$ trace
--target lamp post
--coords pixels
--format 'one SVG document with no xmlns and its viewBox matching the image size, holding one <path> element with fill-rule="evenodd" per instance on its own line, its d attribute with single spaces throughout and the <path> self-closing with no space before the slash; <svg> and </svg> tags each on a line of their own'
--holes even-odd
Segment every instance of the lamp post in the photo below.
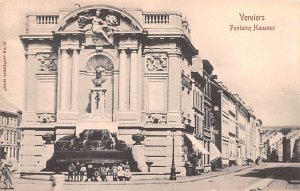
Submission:
<svg viewBox="0 0 300 191">
<path fill-rule="evenodd" d="M 172 162 L 171 167 L 170 180 L 176 180 L 176 171 L 174 157 L 174 145 L 175 137 L 174 133 L 176 132 L 176 129 L 174 128 L 171 129 L 172 135 L 172 141 L 173 143 L 172 147 L 173 145 L 172 150 Z"/>
</svg>

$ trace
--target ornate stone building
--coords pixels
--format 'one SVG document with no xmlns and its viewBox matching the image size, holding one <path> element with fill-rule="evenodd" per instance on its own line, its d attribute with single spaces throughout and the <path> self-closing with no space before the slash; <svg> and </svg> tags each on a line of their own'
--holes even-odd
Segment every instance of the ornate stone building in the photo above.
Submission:
<svg viewBox="0 0 300 191">
<path fill-rule="evenodd" d="M 62 10 L 56 13 L 27 14 L 26 32 L 20 38 L 25 48 L 26 66 L 26 87 L 25 110 L 23 114 L 22 129 L 24 138 L 22 144 L 22 166 L 24 170 L 39 170 L 44 159 L 42 136 L 46 133 L 51 133 L 58 139 L 66 135 L 78 134 L 85 129 L 107 129 L 118 134 L 118 138 L 124 140 L 129 146 L 133 143 L 131 136 L 136 133 L 143 133 L 146 137 L 144 142 L 146 161 L 154 162 L 151 168 L 153 172 L 169 172 L 172 158 L 172 139 L 171 128 L 175 127 L 175 162 L 177 170 L 184 173 L 184 134 L 187 130 L 189 121 L 194 116 L 192 112 L 192 58 L 198 54 L 190 39 L 190 31 L 188 23 L 180 14 L 163 12 L 146 12 L 134 9 L 120 9 L 115 7 L 103 5 L 93 5 L 71 10 Z M 210 140 L 210 118 L 205 121 L 205 135 Z M 212 69 L 211 65 L 206 63 L 204 79 L 211 75 Z M 207 104 L 209 114 L 210 103 Z M 99 76 L 95 76 L 98 70 Z"/>
</svg>

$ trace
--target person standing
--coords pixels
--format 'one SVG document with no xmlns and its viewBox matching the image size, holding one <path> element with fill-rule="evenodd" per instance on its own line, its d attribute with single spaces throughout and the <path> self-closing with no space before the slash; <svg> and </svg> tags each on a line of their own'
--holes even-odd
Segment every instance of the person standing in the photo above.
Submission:
<svg viewBox="0 0 300 191">
<path fill-rule="evenodd" d="M 117 181 L 118 175 L 118 167 L 116 163 L 114 163 L 114 165 L 112 167 L 111 172 L 112 170 L 113 181 Z"/>
<path fill-rule="evenodd" d="M 87 171 L 87 177 L 85 181 L 87 182 L 90 178 L 91 180 L 92 182 L 93 180 L 93 174 L 94 176 L 93 170 L 94 172 L 93 165 L 92 164 L 88 164 L 86 171 Z"/>
<path fill-rule="evenodd" d="M 2 171 L 4 167 L 5 164 L 3 160 L 2 159 L 1 157 L 0 162 L 0 181 L 2 181 L 2 175 L 3 175 Z"/>
<path fill-rule="evenodd" d="M 63 190 L 63 189 L 65 178 L 64 174 L 62 174 L 59 170 L 59 168 L 55 168 L 55 172 L 54 175 L 52 175 L 50 179 L 52 182 L 52 190 L 56 190 L 59 191 Z"/>
<path fill-rule="evenodd" d="M 83 181 L 83 178 L 86 173 L 86 169 L 85 164 L 82 164 L 80 170 L 80 181 Z"/>
<path fill-rule="evenodd" d="M 94 181 L 98 181 L 99 170 L 98 169 L 96 165 L 94 165 L 93 170 L 93 179 Z"/>
<path fill-rule="evenodd" d="M 123 169 L 123 165 L 124 164 L 120 163 L 117 168 L 118 172 L 117 173 L 118 178 L 120 181 L 124 181 L 123 180 L 125 176 L 125 173 Z"/>
<path fill-rule="evenodd" d="M 78 161 L 75 165 L 74 182 L 75 181 L 79 181 L 80 179 L 80 172 L 81 166 L 79 162 Z"/>
<path fill-rule="evenodd" d="M 11 161 L 6 159 L 6 153 L 4 153 L 4 157 L 5 158 L 1 159 L 1 163 L 3 168 L 2 169 L 2 174 L 4 181 L 4 183 L 6 187 L 6 189 L 14 189 L 13 186 L 13 180 L 12 182 L 13 173 L 11 167 L 12 169 L 13 163 Z"/>
<path fill-rule="evenodd" d="M 259 155 L 255 161 L 255 164 L 258 165 L 259 165 L 260 157 Z"/>
<path fill-rule="evenodd" d="M 104 167 L 104 163 L 102 163 L 99 169 L 100 177 L 102 181 L 107 181 L 107 170 L 105 166 Z"/>
<path fill-rule="evenodd" d="M 128 162 L 127 160 L 125 166 L 124 164 L 124 168 L 125 174 L 124 172 L 125 180 L 128 181 L 129 181 L 131 177 L 130 164 L 129 166 Z"/>
<path fill-rule="evenodd" d="M 75 172 L 75 166 L 72 162 L 70 166 L 69 165 L 68 174 L 68 182 L 71 178 L 71 181 L 73 181 L 73 178 L 76 178 L 72 176 L 74 176 Z"/>
</svg>

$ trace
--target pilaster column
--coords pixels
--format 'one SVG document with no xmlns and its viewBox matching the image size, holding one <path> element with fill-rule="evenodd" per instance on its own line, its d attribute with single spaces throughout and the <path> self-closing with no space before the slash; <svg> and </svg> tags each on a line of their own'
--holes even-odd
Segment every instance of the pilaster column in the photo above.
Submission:
<svg viewBox="0 0 300 191">
<path fill-rule="evenodd" d="M 169 93 L 168 106 L 168 110 L 174 112 L 179 112 L 181 109 L 181 72 L 180 59 L 179 55 L 175 54 L 169 54 Z"/>
<path fill-rule="evenodd" d="M 75 49 L 74 48 L 73 53 L 72 74 L 72 86 L 71 103 L 71 108 L 73 111 L 77 111 L 78 109 L 78 71 L 79 73 L 78 69 L 79 55 L 79 50 Z"/>
<path fill-rule="evenodd" d="M 127 57 L 126 53 L 124 49 L 121 49 L 120 52 L 120 57 L 119 74 L 119 109 L 121 110 L 125 110 L 126 108 L 126 101 L 127 103 L 126 96 L 127 78 L 126 79 L 127 70 L 126 61 Z"/>
<path fill-rule="evenodd" d="M 137 99 L 138 81 L 138 74 L 139 76 L 138 67 L 138 57 L 137 50 L 132 50 L 131 53 L 130 77 L 130 109 L 132 110 L 136 110 L 137 108 L 137 103 L 138 97 Z"/>
<path fill-rule="evenodd" d="M 61 79 L 60 84 L 61 82 L 60 96 L 61 94 L 60 101 L 61 105 L 60 103 L 61 110 L 68 110 L 69 108 L 69 104 L 68 89 L 69 91 L 68 85 L 69 67 L 69 61 L 68 54 L 66 49 L 62 49 L 61 52 L 61 75 Z"/>
</svg>

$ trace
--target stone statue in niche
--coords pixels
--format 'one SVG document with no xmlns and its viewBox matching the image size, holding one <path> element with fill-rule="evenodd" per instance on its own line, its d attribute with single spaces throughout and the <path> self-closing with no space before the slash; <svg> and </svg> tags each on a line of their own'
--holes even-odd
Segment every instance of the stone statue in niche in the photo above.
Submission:
<svg viewBox="0 0 300 191">
<path fill-rule="evenodd" d="M 89 13 L 79 16 L 78 22 L 79 28 L 80 31 L 84 32 L 91 31 L 93 34 L 94 40 L 96 41 L 102 37 L 110 44 L 114 43 L 113 42 L 113 37 L 112 39 L 113 32 L 118 30 L 118 26 L 119 24 L 117 19 L 116 16 L 112 15 L 106 15 L 104 21 L 101 17 L 101 11 L 97 10 L 94 16 L 93 16 Z"/>
<path fill-rule="evenodd" d="M 94 82 L 95 87 L 101 87 L 101 86 L 106 80 L 106 79 L 102 77 L 102 73 L 105 69 L 101 67 L 98 67 L 94 70 L 96 71 L 96 75 L 95 79 L 92 80 L 93 84 Z"/>
<path fill-rule="evenodd" d="M 53 71 L 57 71 L 57 56 L 55 54 L 49 53 L 42 53 L 44 54 L 39 54 L 38 53 L 37 58 L 40 63 L 40 67 L 39 70 L 42 71 L 47 71 L 45 72 Z"/>
<path fill-rule="evenodd" d="M 167 71 L 167 59 L 166 55 L 162 54 L 153 54 L 149 56 L 146 61 L 146 65 L 147 71 L 153 72 L 151 71 Z"/>
</svg>

